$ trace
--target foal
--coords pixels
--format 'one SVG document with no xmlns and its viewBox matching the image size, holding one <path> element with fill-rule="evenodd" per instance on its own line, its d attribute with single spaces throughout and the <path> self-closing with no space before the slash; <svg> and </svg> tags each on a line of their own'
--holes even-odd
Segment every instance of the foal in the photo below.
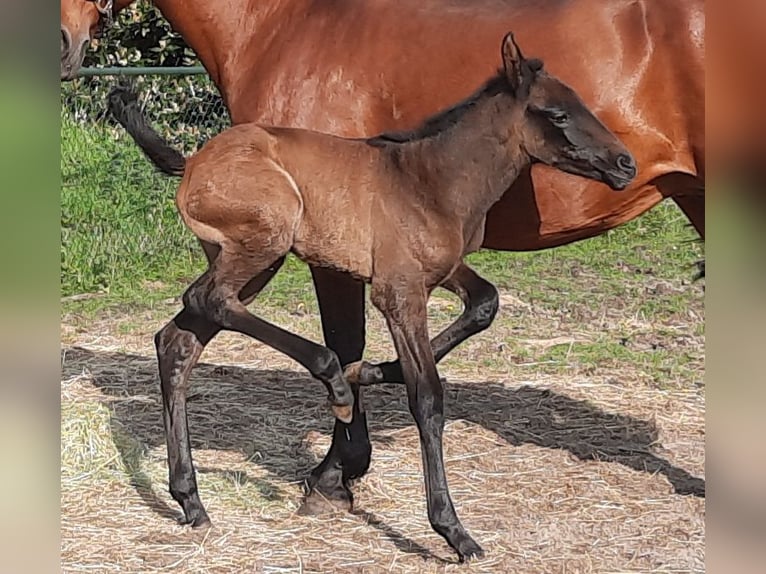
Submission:
<svg viewBox="0 0 766 574">
<path fill-rule="evenodd" d="M 498 308 L 496 289 L 462 262 L 463 256 L 481 246 L 486 213 L 530 163 L 540 162 L 624 189 L 636 174 L 634 161 L 627 150 L 566 85 L 544 71 L 540 60 L 525 60 L 510 32 L 502 41 L 503 68 L 470 98 L 429 120 L 418 130 L 366 139 L 345 139 L 315 132 L 250 124 L 235 126 L 215 136 L 196 154 L 186 160 L 152 131 L 134 104 L 125 106 L 117 93 L 110 98 L 112 110 L 156 165 L 169 174 L 184 175 L 175 200 L 184 222 L 201 241 L 210 262 L 208 270 L 183 294 L 183 311 L 156 335 L 168 449 L 170 493 L 184 510 L 186 521 L 196 526 L 210 522 L 197 491 L 190 449 L 185 406 L 188 376 L 202 349 L 220 328 L 245 333 L 291 356 L 326 385 L 336 417 L 349 421 L 354 397 L 335 353 L 252 315 L 246 307 L 278 269 L 289 251 L 310 264 L 343 270 L 371 284 L 371 301 L 385 316 L 400 362 L 388 364 L 387 372 L 406 381 L 410 408 L 420 433 L 429 521 L 463 560 L 484 554 L 459 521 L 448 491 L 442 452 L 443 390 L 435 363 L 463 340 L 489 326 Z M 460 318 L 429 343 L 425 302 L 437 286 L 459 294 L 466 307 Z M 375 365 L 353 364 L 346 374 L 371 383 L 386 377 Z"/>
</svg>

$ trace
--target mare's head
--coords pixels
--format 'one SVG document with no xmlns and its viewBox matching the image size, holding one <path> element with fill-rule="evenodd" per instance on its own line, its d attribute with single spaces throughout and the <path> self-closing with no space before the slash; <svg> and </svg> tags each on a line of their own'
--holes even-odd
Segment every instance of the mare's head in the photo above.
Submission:
<svg viewBox="0 0 766 574">
<path fill-rule="evenodd" d="M 80 70 L 86 51 L 91 40 L 99 36 L 102 30 L 111 24 L 114 14 L 120 9 L 131 2 L 123 0 L 61 0 L 61 80 L 72 80 Z"/>
<path fill-rule="evenodd" d="M 623 144 L 587 107 L 571 88 L 545 71 L 540 60 L 524 58 L 513 36 L 510 32 L 505 36 L 502 46 L 503 71 L 518 104 L 523 106 L 524 119 L 521 129 L 522 146 L 534 161 L 543 163 L 561 170 L 605 183 L 615 190 L 621 190 L 628 186 L 637 173 L 635 160 Z"/>
</svg>

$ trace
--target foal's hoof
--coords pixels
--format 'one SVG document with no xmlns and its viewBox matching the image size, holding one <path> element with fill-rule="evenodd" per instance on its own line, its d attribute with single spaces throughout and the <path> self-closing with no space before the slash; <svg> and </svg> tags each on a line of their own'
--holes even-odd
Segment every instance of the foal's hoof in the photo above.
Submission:
<svg viewBox="0 0 766 574">
<path fill-rule="evenodd" d="M 469 537 L 466 537 L 458 544 L 457 549 L 460 563 L 470 562 L 472 560 L 483 558 L 485 554 L 483 550 L 474 540 Z"/>
<path fill-rule="evenodd" d="M 348 383 L 362 386 L 366 386 L 388 382 L 394 383 L 401 382 L 396 380 L 386 381 L 384 370 L 385 363 L 373 364 L 363 360 L 347 365 L 344 370 L 344 377 Z"/>
<path fill-rule="evenodd" d="M 341 512 L 352 512 L 353 502 L 348 495 L 338 498 L 330 498 L 325 496 L 316 490 L 312 490 L 305 498 L 297 512 L 301 516 L 314 516 L 330 514 Z"/>
<path fill-rule="evenodd" d="M 352 422 L 353 414 L 353 405 L 331 405 L 332 410 L 335 417 L 345 424 L 349 424 Z"/>
<path fill-rule="evenodd" d="M 357 361 L 346 366 L 344 370 L 343 375 L 347 382 L 351 384 L 360 384 L 361 380 L 361 376 L 362 370 L 367 362 L 363 361 Z"/>
<path fill-rule="evenodd" d="M 186 525 L 190 526 L 194 529 L 204 529 L 209 528 L 212 524 L 209 518 L 203 511 L 202 513 L 187 517 L 182 518 L 179 522 L 182 525 Z"/>
</svg>

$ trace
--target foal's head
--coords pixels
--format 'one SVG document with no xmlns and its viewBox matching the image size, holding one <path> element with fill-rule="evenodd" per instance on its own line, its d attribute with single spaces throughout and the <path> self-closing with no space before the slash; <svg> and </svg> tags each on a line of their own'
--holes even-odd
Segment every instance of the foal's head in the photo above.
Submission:
<svg viewBox="0 0 766 574">
<path fill-rule="evenodd" d="M 540 60 L 524 58 L 511 32 L 503 39 L 502 52 L 504 72 L 517 101 L 524 108 L 524 120 L 521 128 L 522 146 L 534 161 L 543 163 L 567 172 L 604 182 L 617 191 L 624 189 L 636 175 L 636 164 L 631 154 L 617 138 L 586 106 L 571 88 L 553 76 L 546 73 Z"/>
</svg>

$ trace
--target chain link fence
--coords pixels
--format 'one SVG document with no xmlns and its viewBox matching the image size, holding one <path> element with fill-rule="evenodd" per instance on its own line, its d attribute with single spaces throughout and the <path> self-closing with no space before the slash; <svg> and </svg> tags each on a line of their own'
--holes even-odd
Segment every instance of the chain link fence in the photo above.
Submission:
<svg viewBox="0 0 766 574">
<path fill-rule="evenodd" d="M 189 155 L 231 124 L 228 112 L 215 86 L 204 72 L 180 68 L 165 69 L 162 74 L 149 68 L 118 69 L 92 69 L 91 74 L 61 85 L 61 170 L 62 174 L 61 257 L 61 278 L 62 296 L 71 297 L 93 294 L 137 297 L 138 292 L 157 293 L 157 284 L 179 285 L 168 290 L 174 294 L 203 268 L 204 258 L 192 234 L 185 229 L 177 213 L 173 199 L 179 181 L 157 171 L 107 110 L 107 94 L 117 83 L 130 83 L 138 95 L 140 104 L 152 125 L 176 148 Z"/>
</svg>

